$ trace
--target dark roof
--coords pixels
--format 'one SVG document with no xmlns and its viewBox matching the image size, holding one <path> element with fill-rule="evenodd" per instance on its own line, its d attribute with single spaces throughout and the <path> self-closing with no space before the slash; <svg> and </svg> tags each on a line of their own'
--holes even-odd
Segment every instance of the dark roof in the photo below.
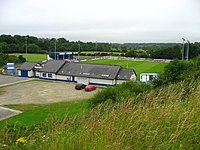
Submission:
<svg viewBox="0 0 200 150">
<path fill-rule="evenodd" d="M 30 70 L 34 69 L 34 65 L 35 66 L 39 63 L 33 62 L 25 62 L 17 69 L 20 70 Z"/>
<path fill-rule="evenodd" d="M 117 77 L 118 80 L 130 80 L 131 77 L 134 73 L 136 75 L 134 70 L 128 69 L 121 69 L 118 74 Z"/>
<path fill-rule="evenodd" d="M 53 73 L 57 73 L 61 67 L 65 64 L 66 61 L 62 60 L 50 60 L 46 62 L 42 68 L 41 70 L 40 68 L 40 72 L 46 72 Z"/>
<path fill-rule="evenodd" d="M 118 73 L 121 68 L 121 66 L 105 65 L 93 64 L 75 63 L 67 63 L 59 70 L 58 74 L 61 75 L 70 75 L 84 77 L 96 78 L 107 79 L 115 79 Z"/>
</svg>

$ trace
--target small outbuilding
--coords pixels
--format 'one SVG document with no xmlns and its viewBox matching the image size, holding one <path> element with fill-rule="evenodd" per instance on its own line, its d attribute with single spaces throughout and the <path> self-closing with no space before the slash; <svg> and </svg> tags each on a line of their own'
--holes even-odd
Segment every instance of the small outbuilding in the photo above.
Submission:
<svg viewBox="0 0 200 150">
<path fill-rule="evenodd" d="M 131 69 L 120 69 L 120 70 L 118 74 L 116 80 L 118 85 L 119 84 L 120 84 L 129 80 L 134 81 L 136 81 L 136 77 L 137 75 L 135 71 Z"/>
<path fill-rule="evenodd" d="M 38 76 L 37 71 L 42 68 L 42 65 L 40 63 L 32 62 L 25 62 L 17 69 L 18 71 L 18 76 L 23 77 L 36 77 Z"/>
<path fill-rule="evenodd" d="M 140 81 L 143 82 L 149 82 L 154 81 L 152 80 L 158 77 L 158 74 L 156 73 L 141 73 L 140 76 Z"/>
</svg>

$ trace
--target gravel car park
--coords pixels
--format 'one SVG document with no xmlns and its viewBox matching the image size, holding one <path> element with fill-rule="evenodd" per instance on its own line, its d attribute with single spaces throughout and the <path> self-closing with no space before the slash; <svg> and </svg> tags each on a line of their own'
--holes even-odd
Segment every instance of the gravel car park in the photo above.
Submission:
<svg viewBox="0 0 200 150">
<path fill-rule="evenodd" d="M 15 84 L 13 83 L 22 82 L 27 80 L 31 80 L 31 78 L 25 78 L 12 76 L 2 75 L 0 75 L 0 87 L 6 85 Z"/>
<path fill-rule="evenodd" d="M 23 82 L 25 83 L 20 83 L 4 87 L 3 86 L 0 90 L 3 91 L 0 95 L 0 105 L 15 104 L 36 104 L 49 103 L 65 101 L 72 101 L 76 100 L 87 99 L 93 96 L 98 90 L 91 92 L 86 92 L 83 90 L 76 90 L 74 89 L 75 83 L 61 82 L 52 81 L 48 81 L 32 80 L 34 81 Z"/>
</svg>

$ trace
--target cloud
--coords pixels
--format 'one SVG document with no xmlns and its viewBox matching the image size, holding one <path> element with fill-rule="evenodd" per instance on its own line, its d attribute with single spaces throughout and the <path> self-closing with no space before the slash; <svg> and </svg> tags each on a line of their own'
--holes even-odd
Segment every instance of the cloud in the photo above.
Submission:
<svg viewBox="0 0 200 150">
<path fill-rule="evenodd" d="M 58 37 L 63 36 L 68 39 L 73 40 L 98 41 L 117 42 L 128 42 L 132 41 L 143 42 L 179 42 L 182 36 L 187 36 L 191 38 L 191 40 L 196 41 L 200 38 L 200 20 L 198 19 L 200 12 L 197 3 L 199 4 L 199 0 L 170 0 L 166 1 L 160 0 L 102 0 L 44 0 L 14 0 L 0 1 L 0 33 L 15 34 L 28 34 L 43 37 Z"/>
</svg>

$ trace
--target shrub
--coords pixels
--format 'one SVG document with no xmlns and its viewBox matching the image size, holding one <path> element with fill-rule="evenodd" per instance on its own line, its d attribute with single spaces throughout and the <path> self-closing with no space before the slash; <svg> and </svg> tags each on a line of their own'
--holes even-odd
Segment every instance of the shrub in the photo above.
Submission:
<svg viewBox="0 0 200 150">
<path fill-rule="evenodd" d="M 102 90 L 95 95 L 94 96 L 90 101 L 91 102 L 91 106 L 93 107 L 99 104 L 109 100 L 109 101 L 116 102 L 123 101 L 133 96 L 139 95 L 138 94 L 148 90 L 151 89 L 151 85 L 149 84 L 137 82 L 128 81 L 114 87 L 109 87 L 105 89 Z"/>
<path fill-rule="evenodd" d="M 174 83 L 180 81 L 181 79 L 180 80 L 180 75 L 190 67 L 190 64 L 185 62 L 180 61 L 177 59 L 175 59 L 175 60 L 169 63 L 164 69 L 163 75 L 162 73 L 158 78 L 153 81 L 153 83 L 154 87 L 158 87 L 166 85 L 170 83 Z"/>
</svg>

